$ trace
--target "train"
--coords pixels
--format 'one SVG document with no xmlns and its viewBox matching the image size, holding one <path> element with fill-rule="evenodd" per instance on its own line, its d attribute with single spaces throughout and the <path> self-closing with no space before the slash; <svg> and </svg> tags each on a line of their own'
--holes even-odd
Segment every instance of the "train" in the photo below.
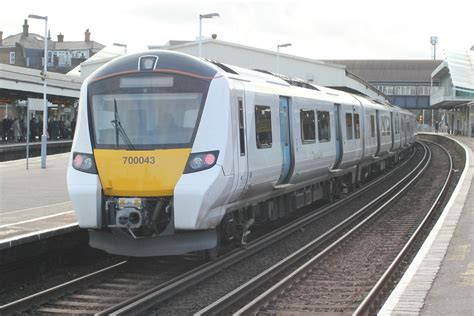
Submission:
<svg viewBox="0 0 474 316">
<path fill-rule="evenodd" d="M 102 66 L 84 81 L 80 94 L 77 124 L 67 171 L 68 188 L 79 226 L 89 230 L 89 245 L 113 254 L 138 257 L 178 255 L 197 251 L 212 254 L 225 242 L 245 243 L 252 226 L 270 223 L 315 202 L 341 196 L 362 184 L 372 175 L 384 171 L 408 156 L 415 140 L 415 116 L 406 110 L 362 95 L 316 85 L 306 81 L 263 70 L 253 70 L 166 50 L 153 50 L 120 57 Z"/>
</svg>

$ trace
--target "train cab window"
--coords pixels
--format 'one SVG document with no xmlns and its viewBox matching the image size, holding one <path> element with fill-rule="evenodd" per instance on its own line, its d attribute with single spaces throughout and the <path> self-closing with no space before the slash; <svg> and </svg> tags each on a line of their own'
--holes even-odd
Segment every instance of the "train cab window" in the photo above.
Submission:
<svg viewBox="0 0 474 316">
<path fill-rule="evenodd" d="M 360 139 L 360 125 L 359 114 L 354 113 L 354 119 L 355 139 Z"/>
<path fill-rule="evenodd" d="M 375 117 L 376 116 L 372 115 L 370 117 L 370 125 L 371 137 L 375 137 Z"/>
<path fill-rule="evenodd" d="M 353 139 L 353 126 L 352 113 L 347 113 L 345 114 L 346 122 L 346 139 L 349 140 Z"/>
<path fill-rule="evenodd" d="M 301 135 L 302 140 L 302 144 L 315 143 L 316 139 L 316 131 L 315 118 L 315 114 L 314 110 L 301 110 L 300 113 Z"/>
<path fill-rule="evenodd" d="M 318 136 L 319 142 L 328 142 L 331 140 L 330 125 L 330 116 L 329 112 L 325 111 L 319 111 L 317 112 L 317 116 Z"/>
<path fill-rule="evenodd" d="M 255 114 L 256 136 L 256 140 L 257 148 L 261 149 L 268 148 L 272 148 L 272 137 L 271 114 L 271 110 L 270 106 L 266 106 L 256 105 L 255 108 Z"/>
</svg>

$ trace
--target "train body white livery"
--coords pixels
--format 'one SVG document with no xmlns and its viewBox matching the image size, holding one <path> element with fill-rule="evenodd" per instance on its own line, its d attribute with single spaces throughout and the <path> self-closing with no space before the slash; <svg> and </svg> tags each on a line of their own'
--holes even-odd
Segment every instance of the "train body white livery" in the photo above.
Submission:
<svg viewBox="0 0 474 316">
<path fill-rule="evenodd" d="M 252 223 L 265 223 L 320 199 L 329 198 L 360 183 L 371 173 L 382 170 L 404 157 L 414 141 L 414 116 L 405 110 L 386 104 L 381 104 L 360 96 L 313 85 L 267 73 L 229 66 L 170 51 L 152 51 L 119 58 L 103 66 L 84 82 L 81 92 L 77 125 L 68 172 L 68 187 L 80 227 L 90 229 L 90 245 L 117 254 L 136 256 L 169 255 L 216 248 L 218 241 L 242 238 Z"/>
</svg>

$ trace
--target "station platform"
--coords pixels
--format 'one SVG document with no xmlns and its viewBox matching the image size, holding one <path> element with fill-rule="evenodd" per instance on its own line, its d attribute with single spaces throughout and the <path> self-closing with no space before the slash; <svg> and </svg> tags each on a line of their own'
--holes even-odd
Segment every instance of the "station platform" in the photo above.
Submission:
<svg viewBox="0 0 474 316">
<path fill-rule="evenodd" d="M 26 171 L 26 159 L 14 160 L 0 163 L 0 250 L 58 235 L 77 230 L 79 229 L 67 191 L 66 176 L 69 153 L 60 154 L 47 156 L 47 169 L 41 169 L 39 157 L 29 159 L 29 169 Z"/>
<path fill-rule="evenodd" d="M 4 161 L 15 160 L 23 158 L 26 158 L 26 143 L 9 143 L 5 144 L 0 144 L 0 161 Z M 47 151 L 48 155 L 63 153 L 69 152 L 71 148 L 72 144 L 72 140 L 60 140 L 56 141 L 48 141 L 47 146 Z M 29 145 L 29 156 L 32 157 L 41 156 L 41 142 L 31 142 Z"/>
<path fill-rule="evenodd" d="M 466 152 L 467 166 L 463 172 L 457 186 L 443 212 L 413 261 L 396 287 L 377 315 L 474 315 L 474 183 L 473 179 L 474 169 L 474 138 L 463 137 L 443 134 L 438 134 L 451 138 L 462 144 Z"/>
</svg>

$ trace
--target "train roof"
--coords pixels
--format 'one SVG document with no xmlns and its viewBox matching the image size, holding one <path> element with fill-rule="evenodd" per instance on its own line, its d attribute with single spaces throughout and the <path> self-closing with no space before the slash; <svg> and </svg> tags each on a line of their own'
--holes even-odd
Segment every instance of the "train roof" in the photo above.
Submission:
<svg viewBox="0 0 474 316">
<path fill-rule="evenodd" d="M 342 91 L 314 84 L 299 78 L 291 77 L 265 70 L 257 69 L 249 69 L 227 64 L 221 63 L 217 61 L 206 59 L 201 59 L 190 55 L 178 52 L 166 50 L 151 50 L 149 51 L 125 56 L 117 58 L 101 67 L 90 76 L 87 81 L 92 82 L 120 74 L 128 73 L 152 71 L 166 71 L 184 74 L 186 73 L 202 79 L 211 80 L 220 75 L 224 76 L 229 79 L 265 84 L 271 84 L 292 89 L 299 96 L 315 96 L 316 93 L 322 100 L 346 103 L 344 102 L 353 103 L 355 98 L 366 105 L 370 105 L 374 107 L 380 107 L 389 108 L 394 106 L 386 102 L 382 102 L 363 95 L 357 95 Z M 148 59 L 153 60 L 152 67 L 148 69 L 144 65 L 143 61 Z"/>
</svg>

